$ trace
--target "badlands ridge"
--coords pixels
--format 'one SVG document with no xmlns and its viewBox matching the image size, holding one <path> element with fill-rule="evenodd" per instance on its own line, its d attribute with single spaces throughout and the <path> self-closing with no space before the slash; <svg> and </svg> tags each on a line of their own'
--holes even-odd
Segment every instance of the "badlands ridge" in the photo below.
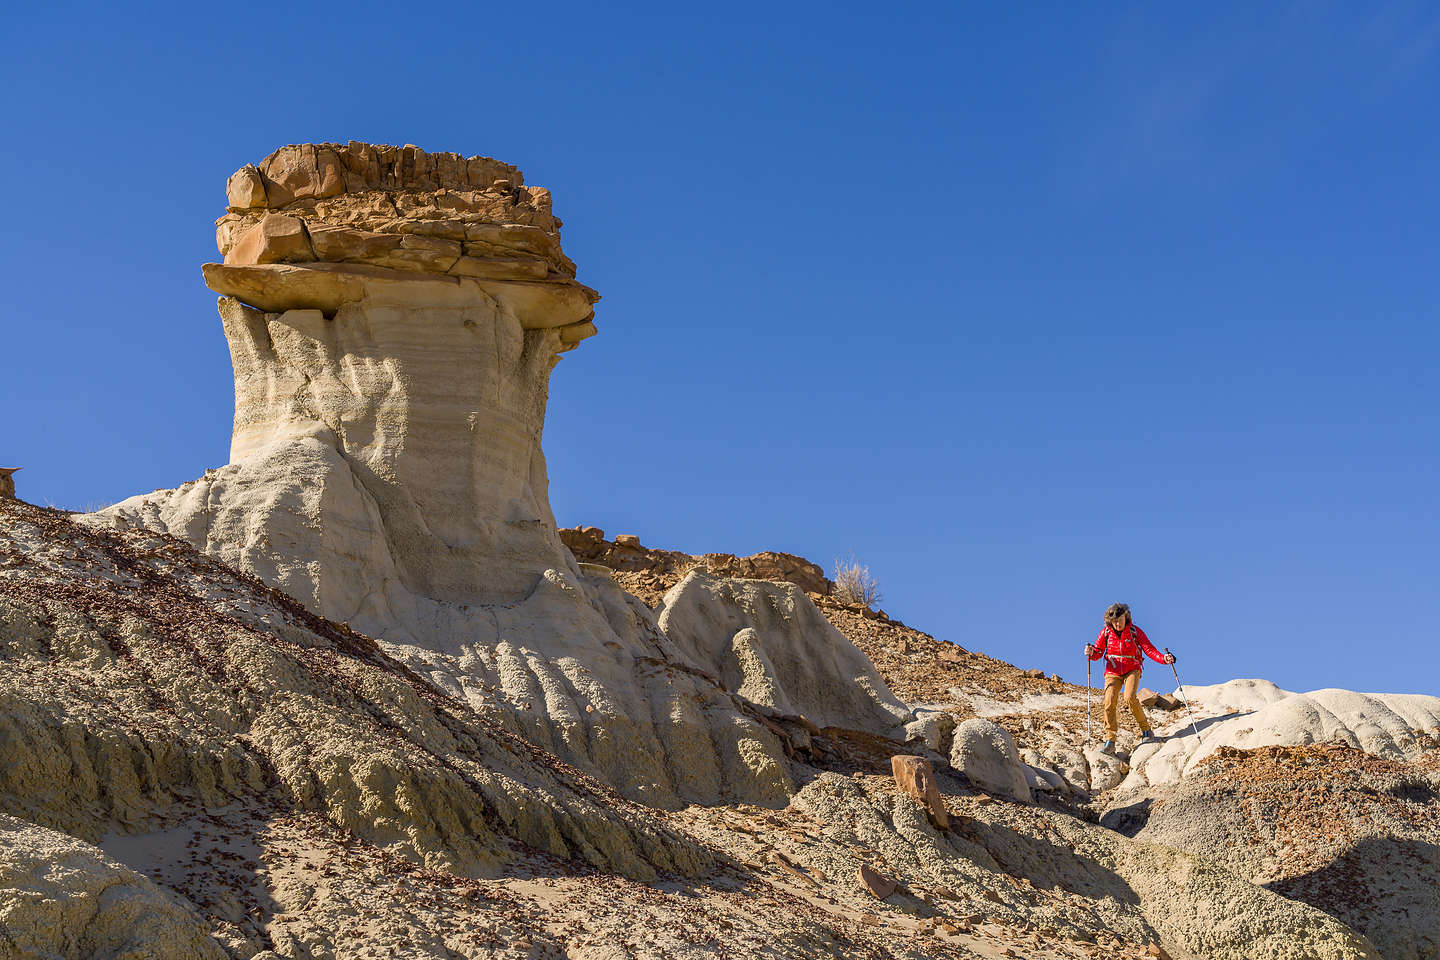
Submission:
<svg viewBox="0 0 1440 960">
<path fill-rule="evenodd" d="M 689 556 L 554 523 L 541 444 L 549 380 L 561 356 L 595 333 L 595 294 L 563 252 L 549 192 L 498 160 L 355 143 L 288 146 L 231 176 L 216 238 L 224 262 L 204 265 L 234 365 L 236 406 L 229 463 L 185 484 L 76 516 L 0 497 L 0 957 L 312 960 L 352 958 L 911 957 L 1440 958 L 1440 698 L 1325 690 L 1296 695 L 1259 680 L 1188 689 L 1202 731 L 1157 708 L 1162 741 L 1108 756 L 1086 746 L 1084 689 L 938 640 L 874 610 L 836 600 L 820 567 L 785 554 Z"/>
</svg>

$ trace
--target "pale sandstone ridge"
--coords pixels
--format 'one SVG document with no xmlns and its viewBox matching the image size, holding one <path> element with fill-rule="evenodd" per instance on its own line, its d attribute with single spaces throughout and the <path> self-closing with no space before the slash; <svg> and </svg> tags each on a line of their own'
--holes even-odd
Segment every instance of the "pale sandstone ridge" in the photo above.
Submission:
<svg viewBox="0 0 1440 960">
<path fill-rule="evenodd" d="M 236 406 L 229 464 L 177 489 L 129 499 L 101 513 L 105 522 L 167 531 L 287 592 L 316 612 L 379 638 L 386 651 L 458 698 L 635 799 L 663 808 L 728 799 L 781 807 L 796 788 L 790 764 L 815 721 L 886 735 L 912 718 L 878 678 L 850 714 L 814 694 L 875 673 L 865 656 L 834 630 L 815 639 L 829 672 L 775 656 L 760 686 L 726 688 L 711 660 L 731 649 L 734 629 L 683 649 L 663 633 L 652 610 L 605 577 L 583 571 L 556 531 L 541 443 L 551 374 L 557 355 L 591 334 L 594 292 L 574 281 L 575 265 L 562 254 L 548 191 L 524 186 L 519 170 L 493 160 L 353 144 L 288 147 L 231 178 L 218 238 L 227 262 L 205 266 L 206 281 L 223 296 L 219 308 L 234 367 Z M 747 617 L 742 591 L 730 594 L 722 620 Z M 816 623 L 824 621 L 803 593 L 789 603 Z"/>
</svg>

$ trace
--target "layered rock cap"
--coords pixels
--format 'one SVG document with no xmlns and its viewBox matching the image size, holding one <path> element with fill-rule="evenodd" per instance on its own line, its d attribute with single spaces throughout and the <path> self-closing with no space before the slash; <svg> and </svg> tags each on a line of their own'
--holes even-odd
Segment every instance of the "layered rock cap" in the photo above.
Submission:
<svg viewBox="0 0 1440 960">
<path fill-rule="evenodd" d="M 575 281 L 576 265 L 560 250 L 560 222 L 552 213 L 550 191 L 525 184 L 520 169 L 492 158 L 353 142 L 346 144 L 305 144 L 282 147 L 256 165 L 240 167 L 227 181 L 227 213 L 217 221 L 216 243 L 225 263 L 205 266 L 205 277 L 212 289 L 267 311 L 310 307 L 332 315 L 341 304 L 361 299 L 367 291 L 360 278 L 476 280 L 501 282 L 487 290 L 509 303 L 526 329 L 559 328 L 561 352 L 594 333 L 591 308 L 599 294 Z"/>
</svg>

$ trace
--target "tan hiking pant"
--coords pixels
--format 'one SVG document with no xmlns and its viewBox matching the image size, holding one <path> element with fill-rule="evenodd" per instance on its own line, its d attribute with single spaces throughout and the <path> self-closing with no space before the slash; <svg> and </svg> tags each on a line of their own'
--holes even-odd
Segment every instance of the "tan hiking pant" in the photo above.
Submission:
<svg viewBox="0 0 1440 960">
<path fill-rule="evenodd" d="M 1106 675 L 1103 702 L 1105 727 L 1107 740 L 1115 740 L 1118 732 L 1118 722 L 1117 713 L 1118 701 L 1123 697 L 1142 733 L 1149 732 L 1151 728 L 1143 708 L 1137 699 L 1137 690 L 1142 671 L 1137 668 L 1121 676 Z"/>
</svg>

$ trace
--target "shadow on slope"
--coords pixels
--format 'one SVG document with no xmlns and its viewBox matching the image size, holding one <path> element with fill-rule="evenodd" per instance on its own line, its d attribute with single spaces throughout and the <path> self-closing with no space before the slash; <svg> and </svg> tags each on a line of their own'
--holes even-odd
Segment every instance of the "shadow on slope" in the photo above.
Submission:
<svg viewBox="0 0 1440 960">
<path fill-rule="evenodd" d="M 1273 891 L 1319 908 L 1364 934 L 1381 950 L 1386 960 L 1433 960 L 1440 957 L 1440 845 L 1428 841 L 1390 837 L 1367 837 L 1318 869 L 1265 885 Z"/>
</svg>

